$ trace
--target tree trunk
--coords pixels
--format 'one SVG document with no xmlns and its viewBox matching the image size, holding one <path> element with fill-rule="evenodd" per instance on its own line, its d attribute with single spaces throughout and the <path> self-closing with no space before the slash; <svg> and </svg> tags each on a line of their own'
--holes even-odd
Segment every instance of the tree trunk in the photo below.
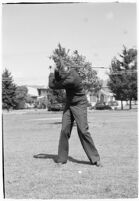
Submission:
<svg viewBox="0 0 139 201">
<path fill-rule="evenodd" d="M 132 108 L 131 98 L 129 104 L 129 109 L 133 109 Z"/>
<path fill-rule="evenodd" d="M 121 110 L 123 110 L 123 101 L 121 99 Z"/>
</svg>

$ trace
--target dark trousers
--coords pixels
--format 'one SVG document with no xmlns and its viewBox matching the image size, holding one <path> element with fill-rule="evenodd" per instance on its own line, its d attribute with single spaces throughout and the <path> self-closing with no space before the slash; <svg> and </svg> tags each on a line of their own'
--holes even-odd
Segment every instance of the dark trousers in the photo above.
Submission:
<svg viewBox="0 0 139 201">
<path fill-rule="evenodd" d="M 87 107 L 86 103 L 80 103 L 76 105 L 67 105 L 63 113 L 62 124 L 62 128 L 59 141 L 58 154 L 58 161 L 61 162 L 67 162 L 69 149 L 69 143 L 68 141 L 70 137 L 74 121 L 75 120 L 77 125 L 77 129 L 80 140 L 84 150 L 87 155 L 88 159 L 89 157 L 90 162 L 94 163 L 100 159 L 98 152 L 95 146 L 92 138 L 88 130 L 87 115 Z"/>
</svg>

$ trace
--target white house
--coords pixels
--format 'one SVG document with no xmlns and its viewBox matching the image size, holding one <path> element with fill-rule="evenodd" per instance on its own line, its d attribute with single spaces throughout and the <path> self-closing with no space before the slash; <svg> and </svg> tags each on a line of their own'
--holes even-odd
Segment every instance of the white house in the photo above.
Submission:
<svg viewBox="0 0 139 201">
<path fill-rule="evenodd" d="M 37 99 L 38 95 L 38 90 L 37 89 L 33 87 L 27 86 L 28 92 L 29 95 L 33 98 Z"/>
<path fill-rule="evenodd" d="M 90 104 L 93 106 L 98 102 L 101 103 L 105 103 L 107 106 L 108 102 L 113 101 L 115 101 L 114 95 L 110 90 L 107 85 L 107 81 L 104 81 L 101 89 L 94 95 L 93 93 L 89 92 L 87 94 L 87 98 Z"/>
</svg>

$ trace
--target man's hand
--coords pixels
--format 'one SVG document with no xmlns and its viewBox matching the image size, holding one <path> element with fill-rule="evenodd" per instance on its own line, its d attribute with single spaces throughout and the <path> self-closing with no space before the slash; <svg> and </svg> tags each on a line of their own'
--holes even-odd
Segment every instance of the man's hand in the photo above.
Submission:
<svg viewBox="0 0 139 201">
<path fill-rule="evenodd" d="M 56 81 L 60 81 L 61 79 L 58 68 L 57 69 L 56 67 L 54 72 Z"/>
<path fill-rule="evenodd" d="M 50 73 L 54 73 L 55 71 L 55 67 L 54 66 L 50 66 L 49 69 L 50 69 Z"/>
</svg>

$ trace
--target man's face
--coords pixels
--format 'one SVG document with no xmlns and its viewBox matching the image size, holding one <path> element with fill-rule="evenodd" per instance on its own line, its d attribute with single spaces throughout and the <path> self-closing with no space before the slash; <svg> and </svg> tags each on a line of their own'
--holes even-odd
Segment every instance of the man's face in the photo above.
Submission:
<svg viewBox="0 0 139 201">
<path fill-rule="evenodd" d="M 69 72 L 69 68 L 66 66 L 61 66 L 60 71 L 61 73 L 66 74 Z"/>
<path fill-rule="evenodd" d="M 60 61 L 57 61 L 56 64 L 57 69 L 60 70 L 61 66 L 61 65 Z"/>
<path fill-rule="evenodd" d="M 64 66 L 63 69 L 64 72 L 68 72 L 69 70 L 70 69 L 66 66 Z"/>
<path fill-rule="evenodd" d="M 67 67 L 67 64 L 66 66 L 62 60 L 58 60 L 56 63 L 56 68 L 57 66 L 58 71 L 65 74 L 69 72 L 69 67 Z"/>
</svg>

